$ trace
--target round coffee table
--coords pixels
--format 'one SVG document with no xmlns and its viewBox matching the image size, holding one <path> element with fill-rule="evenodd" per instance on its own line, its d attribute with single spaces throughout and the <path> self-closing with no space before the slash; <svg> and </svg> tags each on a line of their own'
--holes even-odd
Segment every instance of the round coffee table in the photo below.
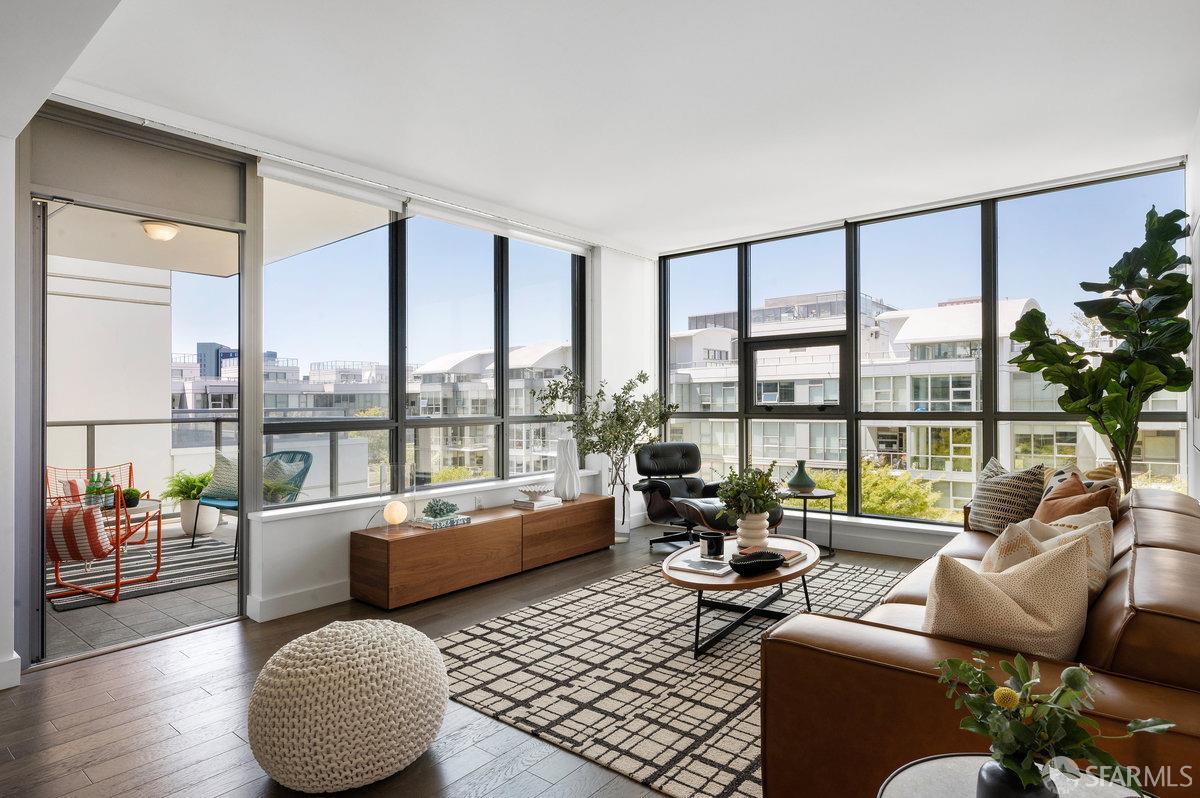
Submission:
<svg viewBox="0 0 1200 798">
<path fill-rule="evenodd" d="M 788 617 L 789 613 L 766 608 L 784 595 L 783 584 L 797 578 L 801 579 L 807 610 L 812 612 L 805 575 L 820 562 L 820 551 L 815 543 L 793 536 L 773 535 L 768 538 L 768 546 L 773 548 L 805 551 L 808 556 L 796 563 L 757 576 L 747 577 L 731 572 L 720 576 L 672 569 L 671 565 L 679 559 L 699 559 L 699 544 L 678 550 L 662 561 L 662 574 L 668 582 L 697 592 L 697 604 L 693 653 L 697 658 L 753 617 L 763 617 L 778 620 Z M 773 586 L 777 588 L 755 605 L 745 605 L 705 598 L 704 592 L 741 591 Z M 700 636 L 702 613 L 705 608 L 739 613 L 738 617 L 702 640 Z M 736 537 L 726 537 L 724 559 L 737 553 Z"/>
</svg>

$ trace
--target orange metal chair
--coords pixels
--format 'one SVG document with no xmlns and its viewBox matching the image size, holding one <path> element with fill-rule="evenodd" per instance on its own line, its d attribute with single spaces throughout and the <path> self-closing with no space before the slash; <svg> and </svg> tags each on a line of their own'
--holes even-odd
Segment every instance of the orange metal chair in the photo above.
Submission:
<svg viewBox="0 0 1200 798">
<path fill-rule="evenodd" d="M 119 601 L 121 588 L 128 585 L 156 580 L 162 564 L 162 544 L 161 513 L 158 514 L 157 526 L 155 564 L 153 571 L 147 575 L 123 579 L 121 574 L 123 550 L 138 529 L 129 524 L 123 496 L 119 485 L 114 485 L 113 524 L 109 525 L 107 516 L 101 511 L 103 529 L 97 530 L 112 550 L 101 557 L 71 557 L 70 550 L 73 544 L 77 551 L 85 549 L 84 542 L 75 540 L 63 545 L 63 540 L 52 540 L 51 515 L 69 512 L 74 508 L 84 508 L 82 495 L 60 495 L 47 502 L 47 517 L 45 527 L 47 555 L 53 563 L 55 584 L 63 589 L 46 595 L 47 600 L 87 593 L 115 603 Z M 61 563 L 66 562 L 92 562 L 105 559 L 110 555 L 114 557 L 114 577 L 112 581 L 96 585 L 82 585 L 65 580 L 61 573 Z M 143 534 L 143 542 L 148 530 L 149 518 L 137 525 L 148 529 Z"/>
<path fill-rule="evenodd" d="M 47 466 L 45 476 L 45 490 L 48 504 L 58 506 L 64 504 L 80 503 L 87 481 L 94 475 L 110 475 L 114 484 L 135 487 L 133 463 L 129 462 L 115 465 L 90 468 L 67 468 Z M 139 545 L 147 542 L 151 519 L 148 515 L 135 524 L 127 512 L 125 512 L 124 524 L 132 529 L 131 535 L 141 532 L 141 538 L 137 540 L 129 540 L 130 544 Z M 142 494 L 142 498 L 151 498 L 148 491 Z"/>
</svg>

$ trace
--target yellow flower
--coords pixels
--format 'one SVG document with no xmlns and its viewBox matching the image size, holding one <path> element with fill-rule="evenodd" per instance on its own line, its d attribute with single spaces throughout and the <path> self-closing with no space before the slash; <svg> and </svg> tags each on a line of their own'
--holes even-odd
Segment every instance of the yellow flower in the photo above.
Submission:
<svg viewBox="0 0 1200 798">
<path fill-rule="evenodd" d="M 1020 699 L 1018 693 L 1008 687 L 1003 686 L 996 688 L 993 694 L 993 699 L 997 705 L 1006 710 L 1014 710 L 1019 704 Z"/>
</svg>

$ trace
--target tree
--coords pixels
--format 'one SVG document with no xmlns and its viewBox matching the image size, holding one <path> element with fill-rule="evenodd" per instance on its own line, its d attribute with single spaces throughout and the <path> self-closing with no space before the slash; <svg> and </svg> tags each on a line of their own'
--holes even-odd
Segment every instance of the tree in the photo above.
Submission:
<svg viewBox="0 0 1200 798">
<path fill-rule="evenodd" d="M 431 483 L 441 483 L 466 481 L 471 479 L 486 478 L 493 476 L 491 472 L 486 470 L 478 471 L 472 470 L 468 466 L 446 466 L 433 473 L 431 477 Z"/>
<path fill-rule="evenodd" d="M 1188 319 L 1181 317 L 1192 298 L 1192 285 L 1185 268 L 1191 258 L 1177 254 L 1174 243 L 1189 236 L 1185 212 L 1178 209 L 1160 217 L 1153 206 L 1146 216 L 1144 243 L 1124 253 L 1110 269 L 1107 282 L 1080 282 L 1081 289 L 1104 296 L 1075 303 L 1086 318 L 1097 321 L 1103 334 L 1119 342 L 1112 351 L 1089 350 L 1062 332 L 1049 333 L 1044 312 L 1032 308 L 1019 319 L 1010 339 L 1027 346 L 1009 361 L 1028 373 L 1041 373 L 1045 382 L 1065 386 L 1058 405 L 1066 412 L 1084 416 L 1094 429 L 1107 439 L 1126 490 L 1133 486 L 1132 461 L 1143 407 L 1150 397 L 1161 390 L 1186 391 L 1193 381 L 1192 371 L 1180 356 L 1188 350 L 1192 337 Z"/>
<path fill-rule="evenodd" d="M 864 514 L 938 520 L 951 520 L 954 514 L 936 505 L 940 495 L 928 481 L 914 477 L 908 472 L 896 473 L 891 469 L 863 459 L 860 466 L 861 508 Z M 832 470 L 814 469 L 809 472 L 819 488 L 831 490 L 835 492 L 834 505 L 835 510 L 845 511 L 848 494 L 847 475 L 846 470 Z M 783 504 L 800 506 L 799 500 L 785 500 Z"/>
</svg>

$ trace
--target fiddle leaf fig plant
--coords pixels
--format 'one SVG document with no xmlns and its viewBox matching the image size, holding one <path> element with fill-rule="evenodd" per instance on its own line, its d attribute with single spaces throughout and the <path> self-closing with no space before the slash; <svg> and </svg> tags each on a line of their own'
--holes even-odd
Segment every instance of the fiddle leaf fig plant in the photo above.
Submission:
<svg viewBox="0 0 1200 798">
<path fill-rule="evenodd" d="M 1132 463 L 1142 409 L 1153 394 L 1163 390 L 1182 393 L 1192 385 L 1193 374 L 1182 358 L 1193 338 L 1189 322 L 1183 314 L 1192 298 L 1192 284 L 1185 268 L 1191 259 L 1178 253 L 1174 243 L 1189 236 L 1185 210 L 1175 210 L 1160 216 L 1153 206 L 1146 215 L 1145 242 L 1124 253 L 1111 268 L 1106 282 L 1080 282 L 1081 289 L 1104 296 L 1075 303 L 1084 316 L 1095 321 L 1101 335 L 1117 343 L 1111 348 L 1086 348 L 1095 341 L 1076 342 L 1062 332 L 1050 332 L 1044 312 L 1033 307 L 1019 319 L 1010 338 L 1026 346 L 1009 361 L 1028 373 L 1040 373 L 1045 381 L 1065 388 L 1058 401 L 1063 411 L 1084 416 L 1091 426 L 1107 439 L 1126 491 L 1132 487 Z"/>
<path fill-rule="evenodd" d="M 543 390 L 532 392 L 541 413 L 567 424 L 575 441 L 580 455 L 601 454 L 610 460 L 609 485 L 610 494 L 616 496 L 617 486 L 621 488 L 621 524 L 625 523 L 630 489 L 627 477 L 627 467 L 630 456 L 644 446 L 659 440 L 661 429 L 678 409 L 678 405 L 667 403 L 657 391 L 639 396 L 634 394 L 651 380 L 644 370 L 625 382 L 618 391 L 609 393 L 606 381 L 600 381 L 595 392 L 588 394 L 582 376 L 565 367 L 562 376 L 547 383 Z M 562 408 L 577 408 L 574 412 Z"/>
</svg>

